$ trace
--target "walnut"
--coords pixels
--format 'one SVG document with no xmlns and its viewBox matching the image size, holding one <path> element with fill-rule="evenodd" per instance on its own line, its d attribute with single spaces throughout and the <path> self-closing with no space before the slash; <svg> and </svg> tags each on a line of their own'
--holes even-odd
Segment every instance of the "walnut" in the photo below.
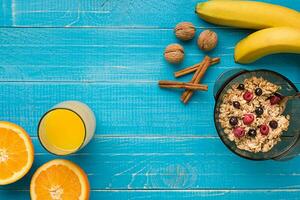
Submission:
<svg viewBox="0 0 300 200">
<path fill-rule="evenodd" d="M 218 38 L 217 34 L 213 31 L 209 30 L 205 30 L 199 35 L 198 40 L 198 45 L 201 50 L 205 51 L 209 51 L 215 48 L 217 44 L 218 40 Z"/>
<path fill-rule="evenodd" d="M 178 24 L 177 24 L 174 30 L 174 32 L 177 38 L 183 41 L 187 41 L 193 39 L 194 35 L 195 35 L 196 29 L 194 25 L 192 23 L 188 22 L 182 22 Z"/>
<path fill-rule="evenodd" d="M 184 49 L 181 45 L 177 44 L 171 44 L 167 46 L 164 53 L 164 56 L 167 61 L 174 64 L 177 64 L 183 61 L 184 57 Z"/>
</svg>

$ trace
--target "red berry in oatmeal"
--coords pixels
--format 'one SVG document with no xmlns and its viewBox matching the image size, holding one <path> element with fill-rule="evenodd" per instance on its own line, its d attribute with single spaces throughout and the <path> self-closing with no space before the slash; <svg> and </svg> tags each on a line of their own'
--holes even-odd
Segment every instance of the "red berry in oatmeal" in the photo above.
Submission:
<svg viewBox="0 0 300 200">
<path fill-rule="evenodd" d="M 246 91 L 243 96 L 244 100 L 248 101 L 249 103 L 253 98 L 253 93 L 249 91 Z"/>
<path fill-rule="evenodd" d="M 271 105 L 273 105 L 278 104 L 281 100 L 282 99 L 278 96 L 275 95 L 270 97 L 270 101 Z"/>
<path fill-rule="evenodd" d="M 224 134 L 228 137 L 228 139 L 236 144 L 237 148 L 251 152 L 257 153 L 260 152 L 268 152 L 281 140 L 280 138 L 283 132 L 288 130 L 290 115 L 284 116 L 283 114 L 285 106 L 278 103 L 282 100 L 278 93 L 280 87 L 262 78 L 253 77 L 243 80 L 245 81 L 232 85 L 224 94 L 220 105 L 219 116 L 219 121 L 221 126 L 224 130 Z"/>
<path fill-rule="evenodd" d="M 243 122 L 245 125 L 249 125 L 253 122 L 255 118 L 253 114 L 245 114 L 243 118 Z"/>
<path fill-rule="evenodd" d="M 235 137 L 240 138 L 241 138 L 245 135 L 245 131 L 244 128 L 240 127 L 235 127 L 237 128 L 234 128 L 233 132 Z"/>
<path fill-rule="evenodd" d="M 260 130 L 261 134 L 265 136 L 268 135 L 269 131 L 269 127 L 266 125 L 264 124 L 260 126 Z"/>
</svg>

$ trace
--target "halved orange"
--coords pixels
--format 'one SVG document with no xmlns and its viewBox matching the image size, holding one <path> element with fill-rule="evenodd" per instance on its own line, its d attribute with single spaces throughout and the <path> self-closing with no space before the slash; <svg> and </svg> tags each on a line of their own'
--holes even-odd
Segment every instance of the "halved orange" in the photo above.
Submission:
<svg viewBox="0 0 300 200">
<path fill-rule="evenodd" d="M 0 185 L 4 185 L 9 184 L 15 182 L 23 177 L 30 169 L 32 165 L 34 158 L 34 151 L 32 142 L 29 136 L 24 129 L 12 123 L 8 122 L 0 121 Z"/>
<path fill-rule="evenodd" d="M 30 186 L 30 195 L 32 200 L 88 200 L 89 198 L 90 189 L 89 182 L 87 176 L 83 170 L 77 165 L 70 161 L 61 159 L 57 159 L 48 162 L 41 166 L 35 173 L 32 178 Z"/>
</svg>

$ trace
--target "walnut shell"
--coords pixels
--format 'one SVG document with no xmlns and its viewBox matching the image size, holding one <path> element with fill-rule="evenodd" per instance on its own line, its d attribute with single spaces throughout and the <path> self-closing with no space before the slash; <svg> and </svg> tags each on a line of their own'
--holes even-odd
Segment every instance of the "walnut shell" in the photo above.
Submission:
<svg viewBox="0 0 300 200">
<path fill-rule="evenodd" d="M 181 45 L 177 44 L 171 44 L 167 46 L 164 53 L 164 56 L 167 61 L 174 64 L 177 64 L 183 61 L 184 57 L 184 49 Z"/>
<path fill-rule="evenodd" d="M 187 41 L 193 39 L 195 35 L 196 29 L 195 27 L 192 23 L 188 22 L 182 22 L 178 24 L 177 24 L 174 30 L 174 32 L 177 38 L 183 41 Z"/>
<path fill-rule="evenodd" d="M 215 48 L 218 42 L 218 38 L 217 34 L 213 31 L 209 30 L 205 30 L 199 35 L 198 40 L 198 45 L 201 50 L 205 51 L 209 51 Z"/>
</svg>

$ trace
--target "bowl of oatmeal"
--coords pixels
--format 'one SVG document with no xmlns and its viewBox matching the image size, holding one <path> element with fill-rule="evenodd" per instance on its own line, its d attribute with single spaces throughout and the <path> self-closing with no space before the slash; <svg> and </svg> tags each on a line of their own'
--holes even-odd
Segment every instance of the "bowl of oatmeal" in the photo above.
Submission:
<svg viewBox="0 0 300 200">
<path fill-rule="evenodd" d="M 242 70 L 234 70 L 223 74 L 217 81 L 214 88 L 216 101 L 214 119 L 217 131 L 224 144 L 233 152 L 242 157 L 254 160 L 262 160 L 275 159 L 280 160 L 290 158 L 297 154 L 300 148 L 300 130 L 297 121 L 300 116 L 300 111 L 296 111 L 296 107 L 300 101 L 289 101 L 284 105 L 281 100 L 284 96 L 295 95 L 298 91 L 294 84 L 281 74 L 267 70 L 256 70 L 252 71 Z"/>
</svg>

